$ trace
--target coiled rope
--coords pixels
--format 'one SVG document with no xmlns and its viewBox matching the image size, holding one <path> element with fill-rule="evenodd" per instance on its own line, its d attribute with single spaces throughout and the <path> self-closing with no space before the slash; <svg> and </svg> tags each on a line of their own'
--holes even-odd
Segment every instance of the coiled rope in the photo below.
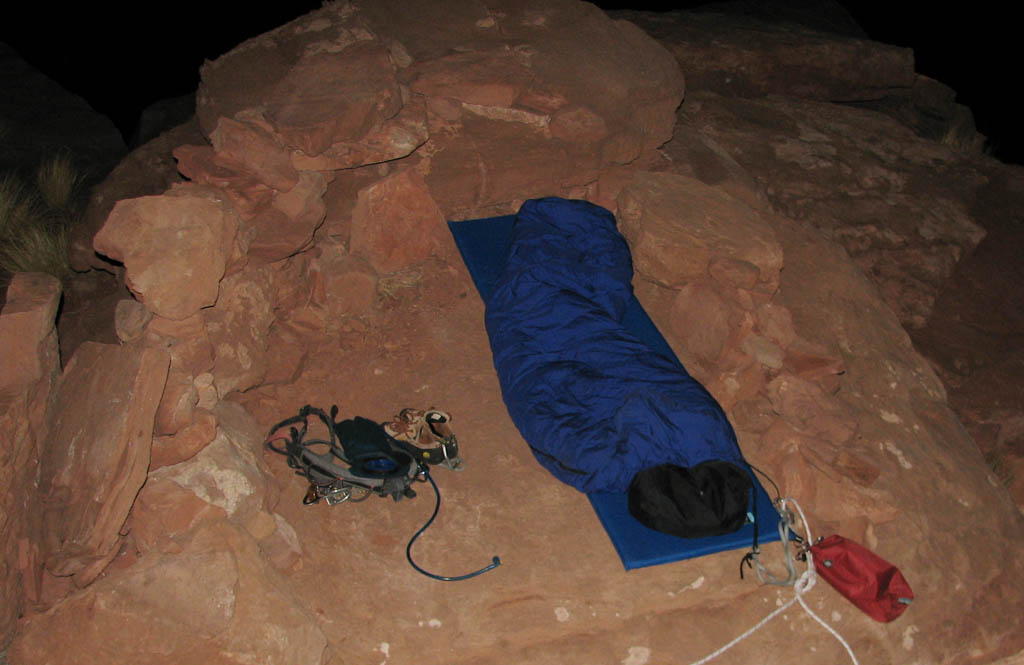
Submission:
<svg viewBox="0 0 1024 665">
<path fill-rule="evenodd" d="M 854 665 L 860 664 L 847 641 L 832 627 L 817 615 L 806 603 L 803 596 L 815 586 L 818 578 L 814 568 L 812 552 L 806 551 L 806 570 L 792 584 L 794 588 L 794 597 L 771 613 L 754 626 L 719 649 L 690 665 L 703 665 L 713 660 L 753 634 L 765 625 L 798 602 L 808 614 L 842 644 Z M 804 527 L 806 543 L 813 543 L 809 525 L 801 508 L 794 498 L 780 499 L 780 511 L 785 528 L 784 535 L 788 536 L 783 541 L 787 562 L 787 570 L 795 570 L 788 538 L 790 528 L 787 516 L 787 504 L 792 504 L 798 513 Z M 758 570 L 758 577 L 765 581 L 762 577 L 762 570 L 769 576 L 768 583 L 780 584 L 760 566 Z M 780 523 L 780 533 L 784 527 Z"/>
</svg>

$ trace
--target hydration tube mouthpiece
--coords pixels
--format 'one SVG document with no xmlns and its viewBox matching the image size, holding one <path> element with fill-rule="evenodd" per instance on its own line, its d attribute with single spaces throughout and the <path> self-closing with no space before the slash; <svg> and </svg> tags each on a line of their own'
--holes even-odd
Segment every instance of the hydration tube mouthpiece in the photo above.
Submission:
<svg viewBox="0 0 1024 665">
<path fill-rule="evenodd" d="M 434 489 L 436 497 L 436 503 L 432 515 L 424 525 L 411 538 L 406 549 L 406 554 L 409 564 L 418 572 L 433 579 L 441 581 L 459 581 L 472 578 L 494 569 L 501 565 L 500 557 L 496 555 L 492 558 L 491 564 L 471 573 L 457 576 L 443 576 L 432 573 L 422 568 L 413 561 L 411 554 L 412 547 L 417 538 L 431 525 L 439 512 L 440 502 L 440 494 L 438 486 L 430 474 L 426 465 L 421 465 L 421 471 Z"/>
</svg>

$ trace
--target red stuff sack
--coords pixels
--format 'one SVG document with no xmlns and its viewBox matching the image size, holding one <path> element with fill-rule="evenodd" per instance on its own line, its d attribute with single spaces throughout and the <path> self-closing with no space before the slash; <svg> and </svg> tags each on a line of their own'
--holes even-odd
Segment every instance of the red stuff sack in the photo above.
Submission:
<svg viewBox="0 0 1024 665">
<path fill-rule="evenodd" d="M 891 621 L 901 615 L 914 598 L 913 591 L 898 568 L 857 543 L 838 535 L 833 535 L 820 541 L 810 548 L 817 574 L 826 580 L 838 591 L 869 616 L 880 622 Z"/>
</svg>

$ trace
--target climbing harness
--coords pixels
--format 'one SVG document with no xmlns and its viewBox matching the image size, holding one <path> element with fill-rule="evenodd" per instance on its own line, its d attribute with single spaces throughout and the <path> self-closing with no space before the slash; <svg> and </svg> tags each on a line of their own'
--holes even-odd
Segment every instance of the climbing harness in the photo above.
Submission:
<svg viewBox="0 0 1024 665">
<path fill-rule="evenodd" d="M 265 444 L 273 451 L 286 456 L 288 465 L 309 481 L 310 487 L 302 503 L 309 505 L 323 498 L 331 505 L 365 499 L 372 493 L 382 497 L 390 496 L 396 501 L 417 495 L 410 485 L 421 479 L 419 464 L 413 455 L 392 438 L 375 422 L 362 417 L 337 422 L 338 407 L 333 406 L 329 415 L 321 409 L 306 404 L 297 415 L 280 422 L 271 429 Z M 319 420 L 326 430 L 326 436 L 308 437 L 311 417 Z M 288 435 L 279 433 L 287 427 Z M 284 441 L 283 447 L 274 444 Z"/>
<path fill-rule="evenodd" d="M 501 559 L 495 555 L 490 565 L 468 574 L 457 576 L 441 576 L 426 571 L 414 562 L 411 555 L 412 545 L 436 518 L 440 507 L 440 491 L 430 472 L 430 466 L 439 466 L 456 471 L 464 470 L 465 465 L 459 454 L 458 442 L 449 425 L 451 418 L 447 413 L 433 409 L 425 411 L 404 408 L 393 422 L 382 425 L 361 416 L 337 422 L 338 407 L 333 405 L 329 413 L 306 404 L 297 415 L 279 422 L 269 431 L 265 444 L 270 450 L 286 456 L 288 465 L 310 482 L 303 502 L 307 506 L 324 499 L 328 505 L 363 501 L 372 494 L 398 501 L 417 496 L 412 483 L 428 481 L 436 494 L 436 504 L 432 515 L 410 540 L 406 549 L 407 560 L 414 569 L 431 578 L 443 581 L 457 581 L 471 578 L 498 567 Z"/>
</svg>

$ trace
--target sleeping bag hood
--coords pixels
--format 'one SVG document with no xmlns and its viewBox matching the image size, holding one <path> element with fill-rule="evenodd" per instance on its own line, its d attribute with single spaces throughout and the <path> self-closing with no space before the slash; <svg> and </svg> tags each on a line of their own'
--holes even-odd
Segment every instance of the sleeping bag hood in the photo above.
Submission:
<svg viewBox="0 0 1024 665">
<path fill-rule="evenodd" d="M 718 402 L 676 362 L 655 352 L 621 325 L 632 291 L 633 268 L 629 249 L 610 211 L 585 201 L 547 198 L 526 201 L 516 216 L 508 260 L 486 305 L 486 326 L 504 401 L 512 419 L 540 463 L 556 477 L 584 492 L 628 492 L 632 516 L 653 529 L 683 537 L 702 537 L 734 531 L 745 522 L 752 495 L 751 473 L 739 449 L 734 432 Z"/>
</svg>

